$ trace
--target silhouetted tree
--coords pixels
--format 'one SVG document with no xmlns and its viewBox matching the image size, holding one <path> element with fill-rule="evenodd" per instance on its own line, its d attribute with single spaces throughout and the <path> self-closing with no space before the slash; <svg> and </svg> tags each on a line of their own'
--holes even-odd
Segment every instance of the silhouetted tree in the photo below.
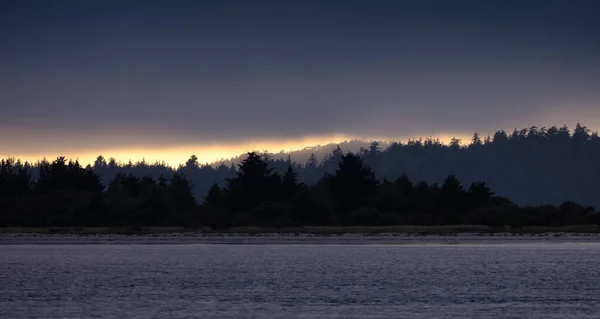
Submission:
<svg viewBox="0 0 600 319">
<path fill-rule="evenodd" d="M 271 173 L 272 169 L 268 167 L 268 164 L 263 160 L 261 156 L 254 152 L 250 152 L 248 156 L 238 167 L 237 177 L 229 179 L 227 179 L 227 189 L 226 194 L 228 209 L 231 213 L 240 212 L 248 212 L 259 203 L 267 201 L 276 201 L 277 195 L 281 182 L 280 178 L 277 174 Z"/>
<path fill-rule="evenodd" d="M 297 175 L 293 168 L 290 165 L 287 170 L 282 179 L 281 188 L 282 195 L 284 201 L 288 202 L 293 199 L 293 198 L 297 192 L 300 185 L 298 184 Z"/>
<path fill-rule="evenodd" d="M 202 203 L 203 206 L 208 207 L 225 207 L 225 197 L 222 190 L 219 185 L 215 183 L 209 190 Z"/>
<path fill-rule="evenodd" d="M 367 204 L 372 197 L 376 194 L 378 183 L 372 170 L 368 167 L 364 165 L 362 160 L 359 156 L 351 153 L 342 156 L 338 169 L 335 170 L 335 175 L 330 178 L 331 192 L 336 204 L 338 213 L 344 215 Z"/>
</svg>

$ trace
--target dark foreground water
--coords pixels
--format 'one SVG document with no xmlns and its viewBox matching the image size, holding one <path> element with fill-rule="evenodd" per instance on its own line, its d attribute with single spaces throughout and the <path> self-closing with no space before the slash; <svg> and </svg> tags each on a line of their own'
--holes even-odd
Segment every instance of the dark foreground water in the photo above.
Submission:
<svg viewBox="0 0 600 319">
<path fill-rule="evenodd" d="M 553 244 L 533 243 L 476 245 L 469 244 L 449 245 L 161 245 L 0 245 L 0 318 L 281 318 L 600 318 L 600 243 Z"/>
</svg>

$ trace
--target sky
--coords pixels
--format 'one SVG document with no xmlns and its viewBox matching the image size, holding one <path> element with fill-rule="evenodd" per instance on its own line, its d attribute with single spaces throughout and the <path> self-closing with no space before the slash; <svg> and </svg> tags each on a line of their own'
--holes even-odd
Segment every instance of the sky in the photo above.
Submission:
<svg viewBox="0 0 600 319">
<path fill-rule="evenodd" d="M 183 162 L 193 153 L 204 161 L 237 155 L 252 149 L 292 149 L 357 137 L 395 139 L 423 136 L 468 136 L 475 131 L 486 133 L 502 129 L 582 123 L 596 131 L 600 123 L 600 2 L 592 0 L 486 0 L 422 0 L 418 1 L 352 0 L 255 1 L 127 0 L 0 0 L 0 157 L 12 156 L 29 159 L 62 155 L 88 160 L 100 154 L 121 159 L 162 159 L 172 163 Z"/>
</svg>

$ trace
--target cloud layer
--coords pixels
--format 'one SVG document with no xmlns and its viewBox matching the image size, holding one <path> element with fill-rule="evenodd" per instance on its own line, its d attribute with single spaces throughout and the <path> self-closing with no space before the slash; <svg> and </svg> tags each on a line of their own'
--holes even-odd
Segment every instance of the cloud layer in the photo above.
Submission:
<svg viewBox="0 0 600 319">
<path fill-rule="evenodd" d="M 487 132 L 502 128 L 582 122 L 595 128 L 600 127 L 600 24 L 593 15 L 600 7 L 595 1 L 438 1 L 400 2 L 342 1 L 264 2 L 218 1 L 139 2 L 131 1 L 12 1 L 0 13 L 0 71 L 0 110 L 0 148 L 6 153 L 14 154 L 130 148 L 159 149 L 195 145 L 238 144 L 250 141 L 292 141 L 308 136 L 329 136 L 396 137 L 461 134 L 477 131 Z"/>
</svg>

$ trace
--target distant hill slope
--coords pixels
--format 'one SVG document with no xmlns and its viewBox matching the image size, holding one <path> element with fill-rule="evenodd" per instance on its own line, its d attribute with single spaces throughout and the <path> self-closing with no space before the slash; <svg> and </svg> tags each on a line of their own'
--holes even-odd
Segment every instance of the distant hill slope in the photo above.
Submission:
<svg viewBox="0 0 600 319">
<path fill-rule="evenodd" d="M 597 133 L 593 133 L 586 127 L 578 124 L 572 132 L 567 126 L 545 128 L 531 127 L 506 133 L 502 129 L 489 138 L 481 138 L 476 132 L 468 145 L 462 145 L 458 139 L 445 145 L 434 139 L 414 140 L 406 142 L 388 142 L 372 143 L 368 141 L 355 140 L 342 143 L 311 147 L 288 153 L 267 154 L 269 164 L 275 172 L 284 173 L 290 165 L 298 172 L 299 182 L 314 183 L 326 173 L 333 173 L 342 154 L 351 151 L 360 153 L 366 164 L 371 166 L 379 179 L 394 180 L 404 174 L 414 181 L 426 181 L 430 183 L 439 183 L 450 174 L 455 174 L 465 188 L 473 181 L 485 181 L 497 194 L 508 198 L 520 205 L 557 204 L 568 201 L 600 207 L 600 139 Z M 106 185 L 120 172 L 139 176 L 168 177 L 176 173 L 185 174 L 192 183 L 195 196 L 200 202 L 213 183 L 225 184 L 227 179 L 236 175 L 236 166 L 246 155 L 241 156 L 209 165 L 200 165 L 193 155 L 186 164 L 175 168 L 160 163 L 150 164 L 144 162 L 121 164 L 100 157 L 93 166 Z M 34 178 L 39 175 L 39 167 L 35 165 L 28 168 Z"/>
<path fill-rule="evenodd" d="M 346 141 L 339 143 L 332 143 L 324 145 L 318 145 L 307 147 L 289 152 L 282 151 L 278 153 L 267 152 L 268 155 L 274 159 L 288 159 L 288 156 L 294 162 L 303 164 L 307 162 L 311 155 L 314 154 L 319 161 L 323 160 L 333 149 L 339 146 L 344 153 L 349 152 L 358 152 L 362 148 L 368 148 L 373 141 L 356 139 L 354 140 Z M 224 160 L 217 161 L 210 164 L 217 166 L 222 164 L 229 165 L 232 163 L 237 164 L 247 157 L 247 152 L 236 157 Z M 386 148 L 393 142 L 387 141 L 378 141 L 378 142 L 382 148 Z"/>
</svg>

